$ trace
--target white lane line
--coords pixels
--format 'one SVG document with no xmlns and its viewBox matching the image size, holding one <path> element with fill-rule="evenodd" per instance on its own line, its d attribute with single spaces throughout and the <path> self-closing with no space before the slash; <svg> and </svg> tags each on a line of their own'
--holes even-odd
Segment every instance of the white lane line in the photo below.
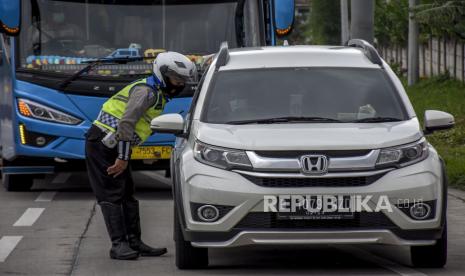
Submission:
<svg viewBox="0 0 465 276">
<path fill-rule="evenodd" d="M 334 247 L 345 252 L 349 254 L 354 255 L 361 259 L 366 260 L 386 269 L 396 273 L 402 276 L 428 276 L 423 273 L 402 265 L 378 256 L 371 253 L 366 250 L 358 248 L 354 246 L 346 246 L 346 248 L 340 247 Z"/>
<path fill-rule="evenodd" d="M 20 218 L 15 222 L 13 226 L 17 227 L 18 226 L 32 226 L 37 220 L 45 209 L 46 208 L 28 208 Z"/>
<path fill-rule="evenodd" d="M 24 237 L 20 236 L 5 236 L 0 239 L 0 262 L 5 262 L 5 261 L 21 240 Z"/>
<path fill-rule="evenodd" d="M 58 173 L 54 179 L 53 179 L 51 183 L 54 184 L 62 184 L 66 183 L 71 175 L 71 173 Z"/>
<path fill-rule="evenodd" d="M 37 198 L 35 201 L 36 202 L 51 202 L 57 193 L 58 192 L 42 192 Z"/>
</svg>

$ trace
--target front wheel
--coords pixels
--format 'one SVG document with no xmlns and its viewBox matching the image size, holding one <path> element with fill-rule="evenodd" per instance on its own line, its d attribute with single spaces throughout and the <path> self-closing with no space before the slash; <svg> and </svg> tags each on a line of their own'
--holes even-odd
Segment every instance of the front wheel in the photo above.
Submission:
<svg viewBox="0 0 465 276">
<path fill-rule="evenodd" d="M 440 239 L 438 239 L 435 245 L 427 246 L 413 246 L 410 248 L 411 254 L 411 260 L 414 267 L 437 268 L 443 268 L 447 261 L 447 222 L 445 224 L 442 235 Z"/>
<path fill-rule="evenodd" d="M 180 223 L 178 215 L 176 209 L 174 211 L 174 233 L 176 253 L 176 266 L 180 269 L 197 269 L 204 268 L 208 267 L 208 248 L 199 248 L 193 247 L 189 241 L 185 241 L 181 228 L 182 227 Z"/>
<path fill-rule="evenodd" d="M 2 180 L 4 188 L 8 191 L 29 191 L 33 185 L 34 175 L 25 175 L 7 174 L 3 174 L 2 172 Z"/>
</svg>

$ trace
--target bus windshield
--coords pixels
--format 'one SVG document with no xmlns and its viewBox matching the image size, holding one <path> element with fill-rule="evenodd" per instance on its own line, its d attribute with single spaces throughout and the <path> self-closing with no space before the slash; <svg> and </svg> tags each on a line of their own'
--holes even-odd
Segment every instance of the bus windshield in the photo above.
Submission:
<svg viewBox="0 0 465 276">
<path fill-rule="evenodd" d="M 19 41 L 19 67 L 23 69 L 71 74 L 82 68 L 91 59 L 106 57 L 152 57 L 165 50 L 181 52 L 192 56 L 193 60 L 207 54 L 215 53 L 222 41 L 227 41 L 231 47 L 237 46 L 236 29 L 236 17 L 238 1 L 224 0 L 217 1 L 191 0 L 85 0 L 25 0 L 22 4 L 22 31 Z M 150 73 L 150 60 L 125 64 L 107 65 L 99 67 L 88 75 L 114 76 Z"/>
</svg>

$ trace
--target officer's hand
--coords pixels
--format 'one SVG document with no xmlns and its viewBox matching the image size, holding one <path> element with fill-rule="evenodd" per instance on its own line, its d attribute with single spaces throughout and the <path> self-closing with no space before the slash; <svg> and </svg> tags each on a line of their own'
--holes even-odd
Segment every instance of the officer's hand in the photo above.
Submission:
<svg viewBox="0 0 465 276">
<path fill-rule="evenodd" d="M 115 164 L 107 169 L 108 176 L 109 175 L 114 175 L 114 179 L 125 171 L 128 165 L 128 161 L 125 161 L 120 159 L 116 159 Z"/>
</svg>

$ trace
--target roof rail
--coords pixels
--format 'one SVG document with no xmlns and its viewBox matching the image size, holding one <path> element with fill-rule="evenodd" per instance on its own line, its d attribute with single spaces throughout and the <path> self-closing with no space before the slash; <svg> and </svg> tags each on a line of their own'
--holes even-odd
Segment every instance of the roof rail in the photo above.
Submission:
<svg viewBox="0 0 465 276">
<path fill-rule="evenodd" d="M 229 60 L 230 56 L 229 55 L 228 43 L 229 42 L 225 41 L 221 43 L 221 44 L 216 63 L 216 69 L 227 64 Z"/>
<path fill-rule="evenodd" d="M 348 41 L 346 45 L 350 47 L 362 48 L 365 55 L 372 63 L 377 64 L 382 67 L 383 67 L 383 63 L 381 58 L 379 54 L 375 48 L 371 44 L 364 40 L 360 39 L 352 39 Z"/>
</svg>

